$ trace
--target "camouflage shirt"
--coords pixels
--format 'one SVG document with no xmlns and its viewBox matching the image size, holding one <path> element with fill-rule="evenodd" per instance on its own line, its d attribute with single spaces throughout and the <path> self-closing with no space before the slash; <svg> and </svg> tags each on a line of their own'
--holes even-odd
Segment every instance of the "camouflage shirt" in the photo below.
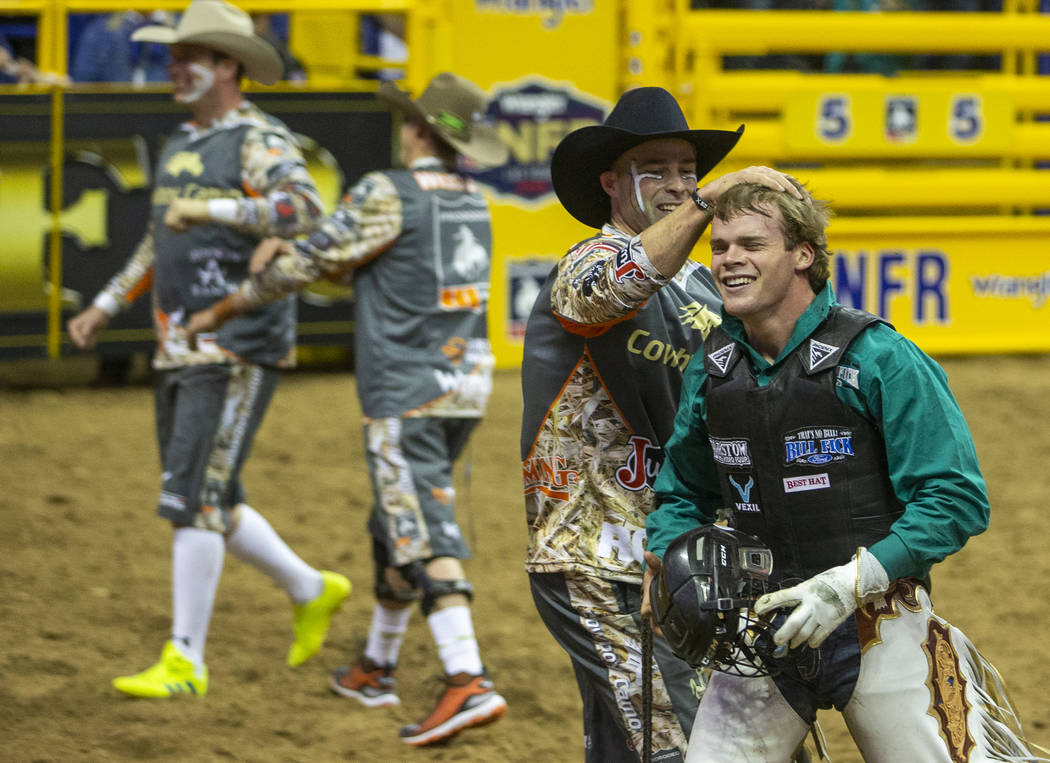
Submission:
<svg viewBox="0 0 1050 763">
<path fill-rule="evenodd" d="M 492 239 L 489 208 L 473 179 L 445 169 L 437 158 L 424 156 L 407 168 L 366 173 L 352 188 L 336 210 L 309 237 L 297 240 L 292 254 L 276 257 L 264 271 L 254 275 L 240 289 L 251 304 L 262 304 L 319 279 L 338 280 L 352 276 L 355 294 L 354 354 L 358 390 L 365 418 L 412 417 L 476 418 L 483 415 L 491 389 L 494 359 L 486 332 Z"/>
<path fill-rule="evenodd" d="M 158 343 L 153 365 L 159 369 L 236 360 L 283 366 L 294 363 L 295 313 L 291 299 L 280 305 L 268 306 L 231 321 L 216 334 L 201 335 L 198 350 L 190 352 L 184 338 L 183 322 L 193 313 L 235 291 L 245 277 L 253 248 L 264 235 L 288 237 L 311 230 L 322 216 L 322 203 L 293 134 L 282 124 L 246 101 L 203 130 L 191 121 L 179 126 L 166 145 L 157 169 L 152 198 L 152 216 L 144 236 L 124 268 L 113 277 L 95 299 L 95 304 L 112 316 L 146 292 L 153 291 L 153 312 Z M 164 211 L 174 198 L 231 199 L 234 211 L 230 222 L 194 226 L 179 235 L 163 226 Z"/>
<path fill-rule="evenodd" d="M 575 572 L 640 584 L 646 515 L 651 511 L 652 484 L 662 459 L 662 445 L 671 434 L 685 365 L 718 321 L 720 300 L 708 268 L 689 260 L 671 280 L 663 276 L 651 265 L 638 237 L 632 238 L 608 224 L 599 234 L 574 246 L 552 270 L 537 299 L 527 325 L 522 373 L 524 406 L 521 452 L 529 542 L 525 568 L 531 572 Z"/>
</svg>

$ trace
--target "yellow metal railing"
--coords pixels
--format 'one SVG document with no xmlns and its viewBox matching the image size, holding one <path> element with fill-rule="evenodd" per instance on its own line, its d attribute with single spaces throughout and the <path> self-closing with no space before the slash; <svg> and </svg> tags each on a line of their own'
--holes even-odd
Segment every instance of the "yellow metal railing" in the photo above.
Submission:
<svg viewBox="0 0 1050 763">
<path fill-rule="evenodd" d="M 807 178 L 846 210 L 885 213 L 889 210 L 972 212 L 978 208 L 1014 212 L 1050 206 L 1050 186 L 1044 173 L 1031 169 L 1035 161 L 1050 158 L 1050 124 L 1035 120 L 1037 113 L 1050 113 L 1050 82 L 1035 73 L 1037 55 L 1050 51 L 1050 15 L 1034 13 L 1035 3 L 1008 2 L 1002 13 L 873 13 L 818 11 L 755 11 L 690 10 L 684 0 L 664 0 L 653 5 L 662 12 L 646 16 L 642 9 L 627 3 L 625 41 L 634 41 L 625 84 L 662 84 L 680 97 L 692 125 L 730 129 L 746 122 L 746 134 L 730 158 L 734 164 L 763 163 L 782 166 L 805 163 Z M 958 53 L 1002 56 L 1000 72 L 903 71 L 899 76 L 767 70 L 724 71 L 723 57 L 780 54 L 826 54 L 834 52 L 904 54 Z M 835 93 L 843 103 L 858 109 L 857 127 L 868 129 L 868 137 L 842 141 L 822 140 L 814 133 L 818 106 Z M 880 103 L 903 96 L 922 108 L 925 132 L 896 142 L 877 133 Z M 970 98 L 986 126 L 978 140 L 955 140 L 930 121 L 951 119 L 942 113 L 960 97 Z"/>
<path fill-rule="evenodd" d="M 1039 13 L 1036 0 L 1005 0 L 1000 13 L 692 10 L 690 0 L 623 1 L 622 86 L 661 85 L 676 93 L 693 127 L 732 129 L 745 123 L 745 136 L 713 176 L 754 163 L 780 167 L 803 179 L 818 197 L 830 200 L 837 214 L 830 227 L 837 294 L 848 303 L 883 315 L 929 352 L 1047 351 L 1050 347 L 1050 275 L 1045 254 L 1050 240 L 1050 196 L 1050 174 L 1036 167 L 1050 160 L 1050 124 L 1039 119 L 1050 112 L 1050 79 L 1037 73 L 1039 57 L 1050 53 L 1050 15 Z M 824 56 L 833 53 L 895 56 L 896 74 L 833 72 Z M 920 69 L 911 56 L 999 56 L 995 71 Z M 809 69 L 775 69 L 788 58 L 805 60 Z"/>
</svg>

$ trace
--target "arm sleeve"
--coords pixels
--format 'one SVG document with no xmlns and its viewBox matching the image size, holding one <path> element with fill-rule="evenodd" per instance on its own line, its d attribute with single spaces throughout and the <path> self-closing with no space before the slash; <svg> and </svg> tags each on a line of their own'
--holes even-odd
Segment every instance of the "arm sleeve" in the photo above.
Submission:
<svg viewBox="0 0 1050 763">
<path fill-rule="evenodd" d="M 618 323 L 631 317 L 649 298 L 669 281 L 652 266 L 638 236 L 629 240 L 610 235 L 584 241 L 561 260 L 551 294 L 552 309 L 566 330 L 585 336 L 597 336 Z"/>
<path fill-rule="evenodd" d="M 865 332 L 858 338 L 860 383 L 867 415 L 876 422 L 884 436 L 889 475 L 893 489 L 905 513 L 892 526 L 890 535 L 869 548 L 893 580 L 905 576 L 926 577 L 932 565 L 962 548 L 970 537 L 986 530 L 991 510 L 971 433 L 941 367 L 914 344 L 887 327 L 880 326 Z"/>
<path fill-rule="evenodd" d="M 112 316 L 129 307 L 137 298 L 146 293 L 152 288 L 154 248 L 153 227 L 151 222 L 144 236 L 123 268 L 113 276 L 95 298 L 93 304 Z"/>
<path fill-rule="evenodd" d="M 675 418 L 673 433 L 666 444 L 664 462 L 654 484 L 655 508 L 646 518 L 647 548 L 661 558 L 672 540 L 682 533 L 696 526 L 714 522 L 721 499 L 717 473 L 705 424 L 706 406 L 702 391 L 706 382 L 706 374 L 701 363 L 694 363 L 687 368 L 685 386 Z"/>
<path fill-rule="evenodd" d="M 308 237 L 297 240 L 291 253 L 276 258 L 266 270 L 253 276 L 242 287 L 242 292 L 254 304 L 271 301 L 322 278 L 333 280 L 376 257 L 391 246 L 402 232 L 403 220 L 401 199 L 392 181 L 383 173 L 370 173 L 354 186 L 331 215 Z"/>
<path fill-rule="evenodd" d="M 300 149 L 290 134 L 275 127 L 256 127 L 248 131 L 242 144 L 242 183 L 248 197 L 237 201 L 237 209 L 230 224 L 238 229 L 261 237 L 272 236 L 288 238 L 312 231 L 321 219 L 323 206 L 315 184 L 308 172 Z"/>
</svg>

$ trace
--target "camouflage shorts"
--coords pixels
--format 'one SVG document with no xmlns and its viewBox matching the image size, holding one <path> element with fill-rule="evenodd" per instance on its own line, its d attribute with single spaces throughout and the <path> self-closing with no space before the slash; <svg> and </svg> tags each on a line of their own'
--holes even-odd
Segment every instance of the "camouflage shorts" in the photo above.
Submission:
<svg viewBox="0 0 1050 763">
<path fill-rule="evenodd" d="M 162 484 L 157 513 L 179 526 L 192 526 L 224 533 L 229 530 L 232 509 L 246 498 L 239 476 L 256 432 L 276 387 L 280 372 L 274 369 L 245 364 L 209 364 L 157 372 L 154 385 L 156 426 L 163 471 Z"/>
<path fill-rule="evenodd" d="M 400 566 L 441 556 L 468 558 L 469 551 L 456 518 L 452 472 L 454 463 L 462 451 L 478 422 L 477 418 L 394 417 L 365 420 L 365 448 L 375 504 L 368 525 L 374 538 L 385 545 L 390 564 Z"/>
</svg>

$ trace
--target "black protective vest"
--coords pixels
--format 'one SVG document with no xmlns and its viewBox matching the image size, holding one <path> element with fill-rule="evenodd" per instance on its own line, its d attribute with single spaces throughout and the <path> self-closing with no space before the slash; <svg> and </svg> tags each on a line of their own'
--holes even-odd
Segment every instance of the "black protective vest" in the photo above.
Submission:
<svg viewBox="0 0 1050 763">
<path fill-rule="evenodd" d="M 869 546 L 888 535 L 891 524 L 904 512 L 890 485 L 883 439 L 873 424 L 844 403 L 835 395 L 839 362 L 853 340 L 868 327 L 883 321 L 874 315 L 835 304 L 826 320 L 801 344 L 767 386 L 758 387 L 742 348 L 720 326 L 710 333 L 704 347 L 708 405 L 707 426 L 719 474 L 722 496 L 731 511 L 731 525 L 764 541 L 774 551 L 773 580 L 806 578 L 848 561 L 859 546 Z"/>
</svg>

